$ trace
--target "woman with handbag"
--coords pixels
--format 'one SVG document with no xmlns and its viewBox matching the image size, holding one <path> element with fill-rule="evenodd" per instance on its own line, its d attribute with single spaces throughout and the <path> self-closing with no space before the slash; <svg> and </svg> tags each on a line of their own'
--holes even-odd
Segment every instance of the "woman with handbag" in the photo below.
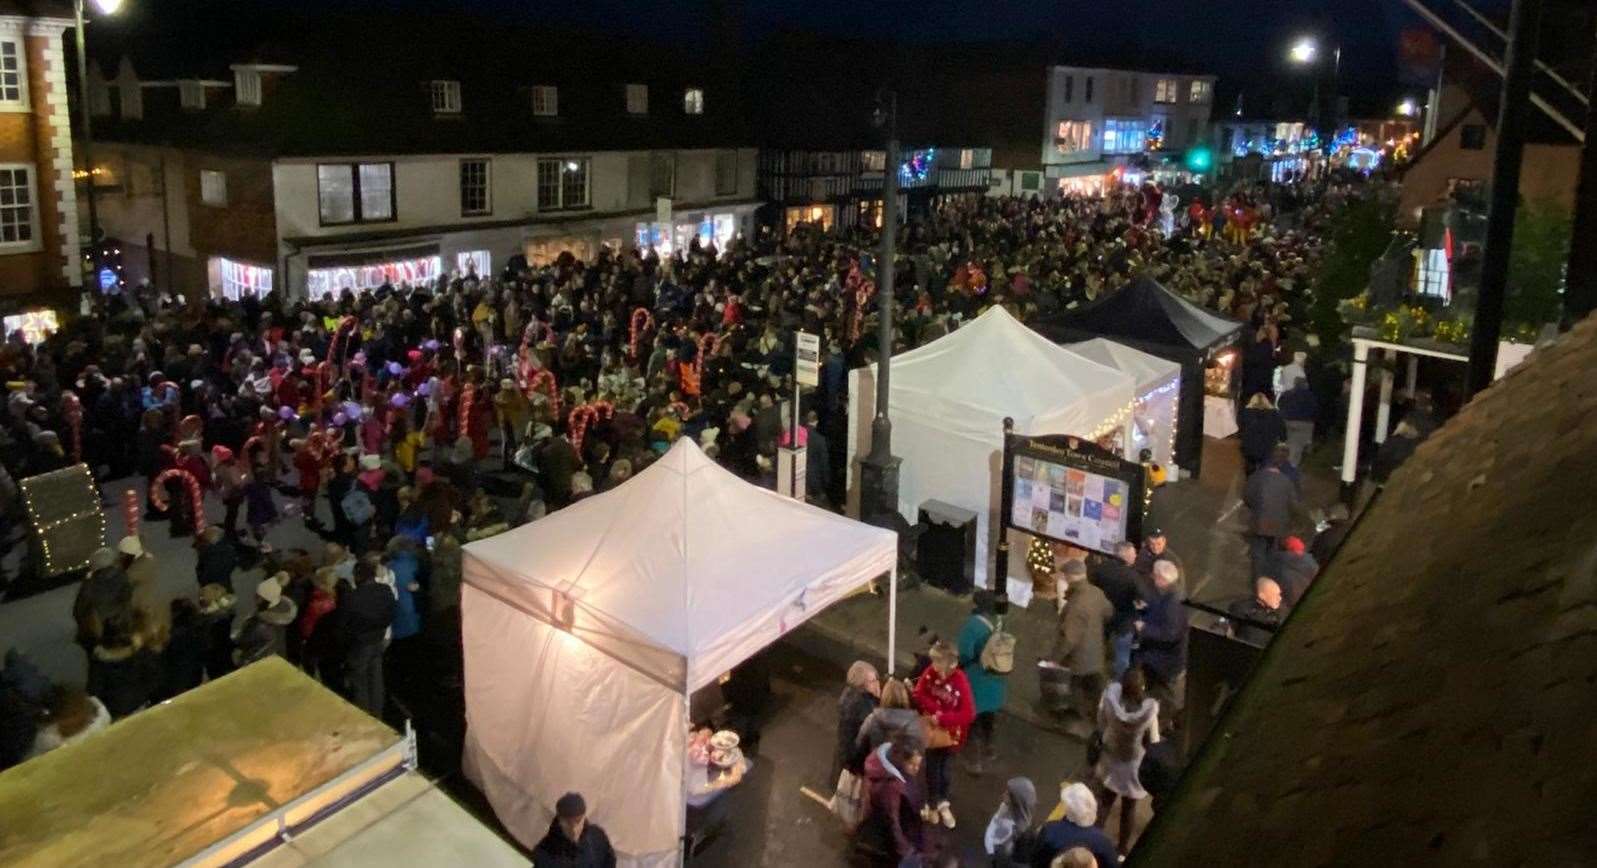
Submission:
<svg viewBox="0 0 1597 868">
<path fill-rule="evenodd" d="M 970 682 L 976 714 L 971 733 L 971 757 L 967 757 L 967 769 L 974 775 L 984 774 L 983 764 L 992 762 L 997 758 L 994 743 L 994 729 L 997 712 L 1004 706 L 1006 690 L 1005 675 L 987 670 L 981 661 L 988 642 L 1001 626 L 1008 609 L 1007 596 L 978 588 L 972 595 L 974 608 L 961 630 L 957 639 L 961 668 Z"/>
<path fill-rule="evenodd" d="M 833 768 L 836 785 L 831 808 L 848 827 L 857 823 L 862 782 L 863 766 L 867 751 L 856 746 L 859 731 L 865 720 L 875 709 L 882 689 L 877 672 L 871 664 L 863 661 L 855 661 L 848 670 L 847 683 L 838 700 L 838 731 Z"/>
<path fill-rule="evenodd" d="M 1118 833 L 1118 850 L 1122 855 L 1128 851 L 1133 827 L 1137 802 L 1148 795 L 1140 782 L 1139 771 L 1148 744 L 1158 743 L 1160 739 L 1158 720 L 1159 702 L 1146 695 L 1145 679 L 1140 668 L 1133 666 L 1118 681 L 1109 685 L 1101 700 L 1098 712 L 1098 726 L 1102 736 L 1102 750 L 1096 764 L 1096 774 L 1105 793 L 1100 822 L 1106 822 L 1117 798 L 1122 805 Z"/>
<path fill-rule="evenodd" d="M 926 808 L 922 811 L 928 823 L 939 819 L 946 828 L 955 829 L 956 822 L 949 803 L 950 765 L 952 757 L 964 743 L 976 714 L 970 682 L 958 665 L 958 654 L 954 646 L 939 640 L 930 650 L 932 665 L 921 674 L 913 693 L 915 705 L 925 720 L 927 728 L 926 773 L 927 791 Z"/>
</svg>

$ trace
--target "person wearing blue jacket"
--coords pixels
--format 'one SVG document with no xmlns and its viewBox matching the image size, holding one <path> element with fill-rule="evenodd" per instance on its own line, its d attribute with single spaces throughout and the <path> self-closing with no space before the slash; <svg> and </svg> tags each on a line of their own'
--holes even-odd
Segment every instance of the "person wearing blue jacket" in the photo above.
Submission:
<svg viewBox="0 0 1597 868">
<path fill-rule="evenodd" d="M 422 589 L 419 582 L 420 570 L 420 561 L 414 541 L 407 536 L 395 535 L 388 544 L 384 557 L 384 564 L 393 576 L 393 585 L 396 599 L 391 627 L 392 639 L 396 641 L 406 639 L 419 633 L 421 628 L 421 620 L 415 596 Z"/>
<path fill-rule="evenodd" d="M 1007 596 L 979 588 L 973 594 L 974 610 L 962 627 L 957 640 L 959 666 L 970 682 L 976 714 L 971 733 L 973 747 L 967 767 L 974 775 L 983 774 L 983 764 L 993 762 L 997 755 L 993 742 L 996 714 L 1004 705 L 1006 690 L 1004 675 L 988 671 L 981 664 L 982 651 L 1008 609 Z"/>
<path fill-rule="evenodd" d="M 1150 691 L 1160 703 L 1161 725 L 1167 727 L 1184 705 L 1184 687 L 1188 638 L 1188 613 L 1179 593 L 1180 571 L 1171 561 L 1159 560 L 1154 563 L 1152 571 L 1154 591 L 1140 620 L 1135 623 L 1138 637 L 1134 662 L 1144 668 L 1150 683 Z"/>
</svg>

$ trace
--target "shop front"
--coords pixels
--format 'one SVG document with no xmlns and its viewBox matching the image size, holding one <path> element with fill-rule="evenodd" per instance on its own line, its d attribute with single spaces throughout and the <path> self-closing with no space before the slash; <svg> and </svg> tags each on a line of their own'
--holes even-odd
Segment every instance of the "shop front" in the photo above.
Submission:
<svg viewBox="0 0 1597 868">
<path fill-rule="evenodd" d="M 596 231 L 537 237 L 527 239 L 524 245 L 525 255 L 528 263 L 533 266 L 546 266 L 554 263 L 561 255 L 569 253 L 573 258 L 585 262 L 592 262 L 598 254 L 601 243 L 600 233 Z"/>
<path fill-rule="evenodd" d="M 679 216 L 673 220 L 670 233 L 665 231 L 665 225 L 657 222 L 637 222 L 634 228 L 634 242 L 640 250 L 654 250 L 658 255 L 665 256 L 687 249 L 695 239 L 702 248 L 713 244 L 718 251 L 723 250 L 740 234 L 740 215 L 733 212 L 691 212 Z"/>
<path fill-rule="evenodd" d="M 274 270 L 272 266 L 246 262 L 218 256 L 208 258 L 207 264 L 208 284 L 212 298 L 238 301 L 246 291 L 258 298 L 271 294 L 274 286 Z"/>
<path fill-rule="evenodd" d="M 790 232 L 799 226 L 804 224 L 815 225 L 823 231 L 829 231 L 837 225 L 837 210 L 835 205 L 825 204 L 813 204 L 786 208 L 784 222 L 786 230 Z"/>
<path fill-rule="evenodd" d="M 436 243 L 400 248 L 308 256 L 305 283 L 309 298 L 319 299 L 348 290 L 358 293 L 370 292 L 386 284 L 393 286 L 430 284 L 444 273 L 443 258 Z"/>
</svg>

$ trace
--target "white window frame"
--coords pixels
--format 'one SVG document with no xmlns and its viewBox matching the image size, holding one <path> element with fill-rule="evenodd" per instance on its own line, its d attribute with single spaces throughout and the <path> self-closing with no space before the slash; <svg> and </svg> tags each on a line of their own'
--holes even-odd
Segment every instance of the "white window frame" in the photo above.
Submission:
<svg viewBox="0 0 1597 868">
<path fill-rule="evenodd" d="M 215 207 L 224 207 L 228 204 L 227 191 L 227 177 L 225 172 L 219 170 L 201 169 L 199 173 L 201 202 L 205 205 Z"/>
<path fill-rule="evenodd" d="M 235 103 L 240 106 L 260 106 L 262 102 L 262 79 L 259 71 L 246 69 L 235 70 Z"/>
<path fill-rule="evenodd" d="M 204 83 L 194 80 L 183 80 L 178 83 L 181 108 L 188 110 L 201 111 L 206 108 L 206 96 Z"/>
<path fill-rule="evenodd" d="M 492 159 L 480 158 L 462 158 L 459 162 L 460 202 L 461 216 L 466 217 L 492 215 Z M 482 191 L 482 206 L 476 208 L 470 207 L 467 198 L 467 166 L 481 165 L 482 171 L 481 183 Z"/>
<path fill-rule="evenodd" d="M 535 201 L 539 211 L 569 210 L 587 208 L 591 200 L 592 169 L 590 157 L 571 157 L 538 158 L 535 179 Z M 566 191 L 567 185 L 566 174 L 579 171 L 583 177 L 580 201 L 567 201 Z M 550 201 L 546 201 L 543 194 L 546 183 L 546 175 L 553 172 L 555 197 Z M 580 168 L 573 169 L 574 165 Z"/>
<path fill-rule="evenodd" d="M 10 46 L 15 58 L 15 70 L 0 68 L 0 111 L 25 112 L 30 111 L 28 83 L 28 66 L 25 41 L 19 35 L 0 38 L 0 51 L 4 50 L 3 46 Z M 16 91 L 15 98 L 8 97 L 7 92 L 14 86 Z M 15 75 L 16 81 L 14 85 L 7 82 L 10 75 Z"/>
<path fill-rule="evenodd" d="M 1189 86 L 1189 103 L 1197 105 L 1208 104 L 1212 99 L 1212 83 L 1204 80 L 1192 80 Z"/>
<path fill-rule="evenodd" d="M 317 180 L 318 215 L 321 226 L 335 226 L 365 223 L 388 223 L 397 221 L 397 181 L 394 163 L 389 161 L 372 162 L 332 162 L 315 164 Z M 348 220 L 328 220 L 324 206 L 321 173 L 323 168 L 343 169 L 349 171 L 352 218 Z M 389 201 L 388 205 L 389 213 L 386 217 L 369 217 L 365 215 L 361 185 L 362 168 L 370 166 L 385 166 L 388 171 Z"/>
<path fill-rule="evenodd" d="M 625 108 L 629 115 L 639 116 L 648 115 L 648 85 L 638 83 L 630 83 L 625 85 Z"/>
<path fill-rule="evenodd" d="M 27 197 L 27 225 L 29 229 L 29 239 L 6 241 L 0 231 L 0 255 L 35 252 L 43 250 L 43 241 L 40 234 L 40 223 L 38 189 L 38 174 L 36 165 L 32 163 L 0 163 L 0 172 L 20 171 L 26 173 L 26 182 L 22 189 Z M 13 200 L 13 204 L 4 204 L 0 199 L 0 222 L 5 212 L 22 207 Z M 16 225 L 22 225 L 20 220 Z"/>
<path fill-rule="evenodd" d="M 461 114 L 461 82 L 454 80 L 432 80 L 429 89 L 432 109 L 435 114 Z"/>
<path fill-rule="evenodd" d="M 702 88 L 691 87 L 685 89 L 683 95 L 683 110 L 686 115 L 702 115 L 704 111 L 704 92 Z"/>
<path fill-rule="evenodd" d="M 1154 103 L 1169 105 L 1177 103 L 1179 96 L 1178 80 L 1174 78 L 1161 78 L 1156 80 Z"/>
<path fill-rule="evenodd" d="M 1104 118 L 1102 154 L 1132 154 L 1141 152 L 1145 149 L 1147 124 L 1145 120 L 1134 118 Z"/>
<path fill-rule="evenodd" d="M 532 111 L 535 117 L 558 117 L 558 87 L 553 85 L 534 85 L 532 89 Z"/>
</svg>

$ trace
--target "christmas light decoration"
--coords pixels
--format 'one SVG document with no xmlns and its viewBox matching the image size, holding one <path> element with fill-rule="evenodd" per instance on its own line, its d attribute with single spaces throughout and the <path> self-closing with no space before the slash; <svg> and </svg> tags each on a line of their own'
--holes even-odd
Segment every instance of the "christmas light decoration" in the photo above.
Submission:
<svg viewBox="0 0 1597 868">
<path fill-rule="evenodd" d="M 639 362 L 639 352 L 640 342 L 644 332 L 654 326 L 654 319 L 648 310 L 640 307 L 634 310 L 630 318 L 629 343 L 629 349 L 630 357 L 634 363 Z"/>
<path fill-rule="evenodd" d="M 82 435 L 83 409 L 81 401 L 71 390 L 63 391 L 61 398 L 63 414 L 70 428 L 73 459 L 76 463 L 82 461 Z"/>
<path fill-rule="evenodd" d="M 934 167 L 936 152 L 935 148 L 913 151 L 905 161 L 899 166 L 900 180 L 911 184 L 925 181 L 930 175 Z"/>
<path fill-rule="evenodd" d="M 86 567 L 89 555 L 106 540 L 106 522 L 100 506 L 100 492 L 87 465 L 79 463 L 73 466 L 23 479 L 19 484 L 31 530 L 39 541 L 42 556 L 41 575 L 53 576 Z M 58 561 L 61 546 L 67 548 L 70 562 Z M 71 495 L 77 485 L 84 487 L 81 495 Z M 52 537 L 59 544 L 52 549 Z M 79 504 L 86 508 L 73 510 Z M 62 494 L 70 495 L 63 501 Z"/>
<path fill-rule="evenodd" d="M 605 401 L 597 401 L 573 407 L 568 418 L 567 428 L 570 439 L 579 456 L 582 455 L 582 446 L 588 428 L 594 423 L 602 419 L 609 419 L 613 417 L 613 405 Z"/>
<path fill-rule="evenodd" d="M 1040 572 L 1046 574 L 1052 573 L 1055 565 L 1053 549 L 1048 541 L 1041 537 L 1033 536 L 1030 541 L 1025 560 L 1027 567 L 1034 572 Z"/>
<path fill-rule="evenodd" d="M 122 493 L 122 501 L 125 529 L 124 536 L 139 536 L 142 511 L 138 490 L 129 488 Z"/>
<path fill-rule="evenodd" d="M 150 483 L 150 499 L 156 508 L 164 512 L 170 505 L 165 488 L 166 481 L 178 479 L 183 481 L 191 502 L 191 510 L 195 533 L 199 534 L 204 530 L 205 524 L 203 505 L 203 494 L 199 483 L 192 473 L 182 468 L 173 467 L 162 471 Z"/>
</svg>

